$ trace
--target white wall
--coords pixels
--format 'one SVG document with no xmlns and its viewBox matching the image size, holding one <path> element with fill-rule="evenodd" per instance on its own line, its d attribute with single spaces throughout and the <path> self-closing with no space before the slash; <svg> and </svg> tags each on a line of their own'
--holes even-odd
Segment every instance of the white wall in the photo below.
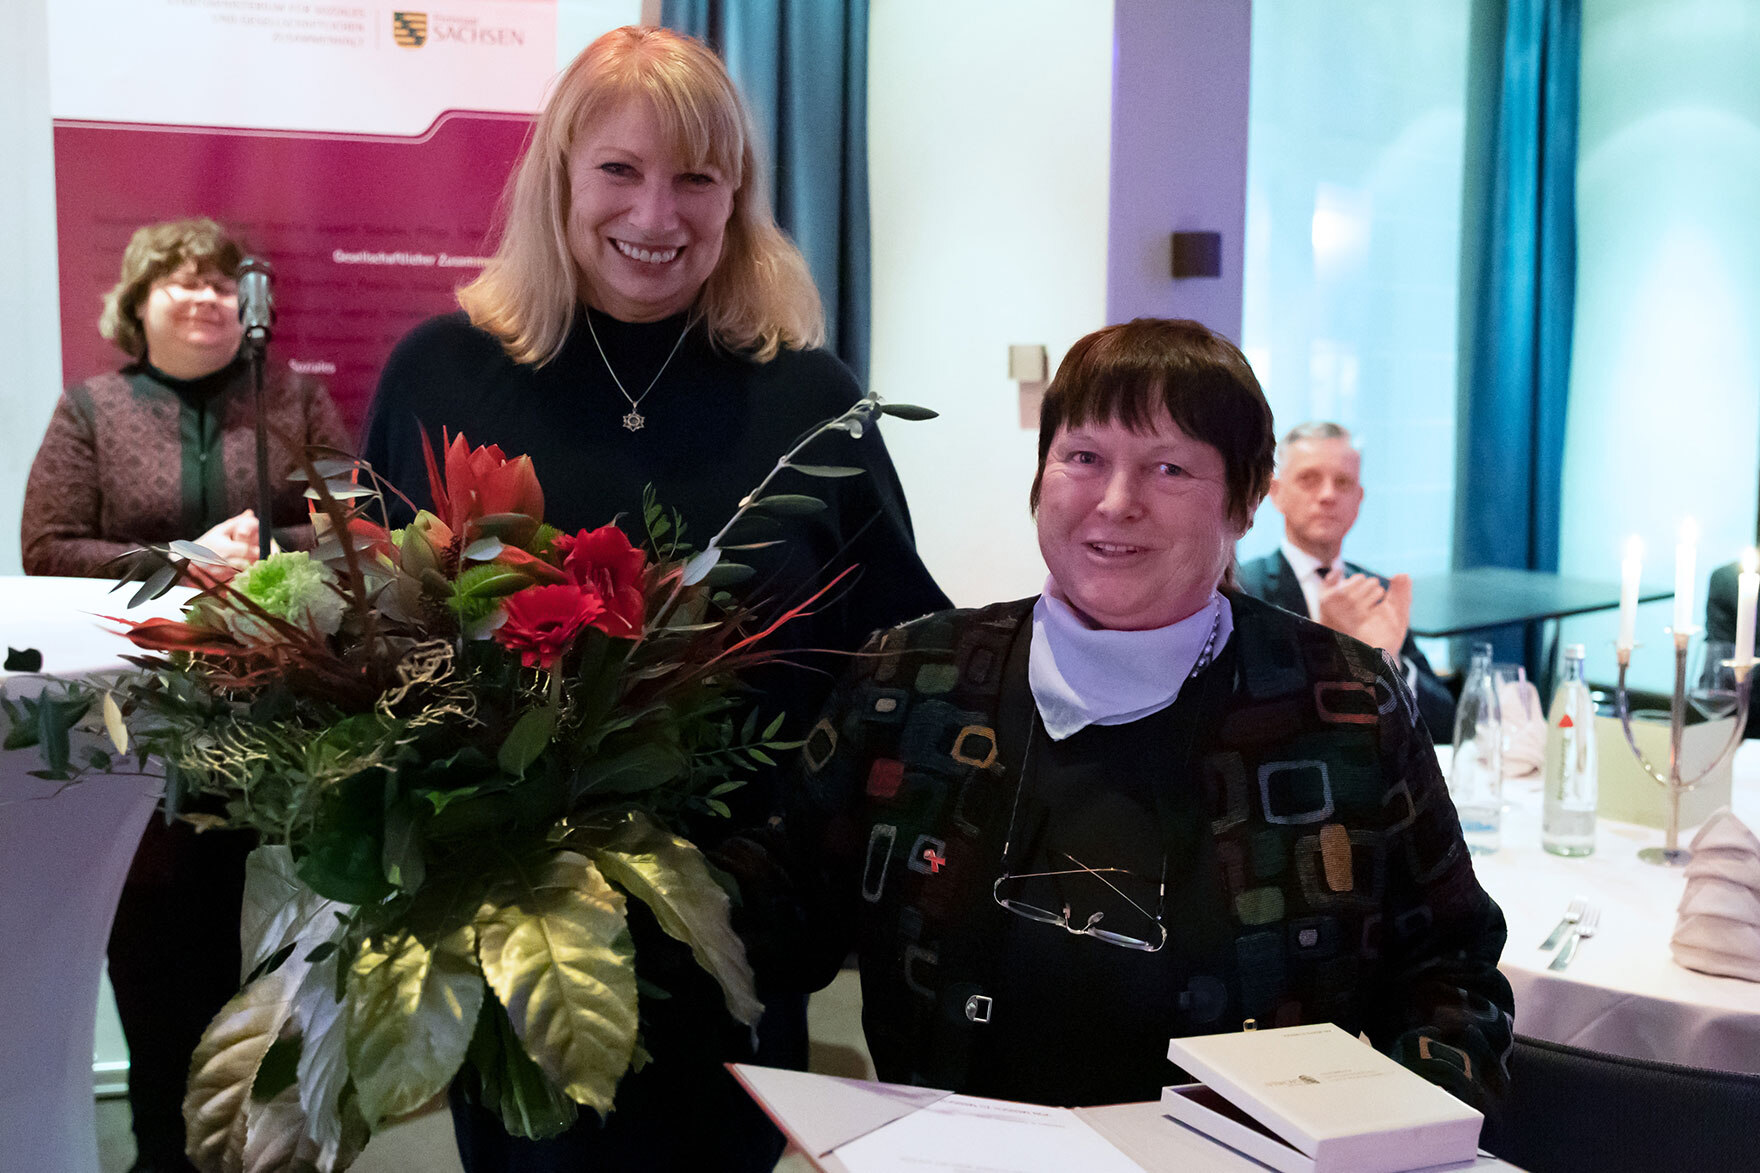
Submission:
<svg viewBox="0 0 1760 1173">
<path fill-rule="evenodd" d="M 1561 572 L 1616 581 L 1621 543 L 1627 533 L 1639 533 L 1647 546 L 1646 581 L 1668 585 L 1677 521 L 1691 514 L 1702 527 L 1698 615 L 1709 570 L 1754 542 L 1757 470 L 1760 466 L 1760 105 L 1754 62 L 1760 58 L 1760 12 L 1751 0 L 1585 0 L 1583 18 L 1577 307 L 1565 462 Z M 1634 674 L 1643 687 L 1668 688 L 1673 676 L 1662 633 L 1671 604 L 1642 607 Z M 1591 679 L 1612 679 L 1612 615 L 1566 622 L 1566 639 L 1586 642 Z"/>
<path fill-rule="evenodd" d="M 1280 434 L 1304 420 L 1327 419 L 1350 428 L 1364 452 L 1365 505 L 1344 549 L 1347 557 L 1384 573 L 1430 574 L 1447 570 L 1451 562 L 1462 175 L 1471 0 L 1261 0 L 1253 6 L 1245 303 L 1241 342 L 1268 396 Z M 1268 501 L 1238 551 L 1243 560 L 1274 550 L 1283 534 L 1283 518 Z"/>
<path fill-rule="evenodd" d="M 659 0 L 557 0 L 557 65 L 559 70 L 569 64 L 578 53 L 599 36 L 612 29 L 631 24 L 658 24 Z"/>
<path fill-rule="evenodd" d="M 0 228 L 5 264 L 0 283 L 0 351 L 13 373 L 0 387 L 0 441 L 8 455 L 0 465 L 0 574 L 17 574 L 21 569 L 19 536 L 23 491 L 28 469 L 61 388 L 59 304 L 47 55 L 47 0 L 8 0 L 0 5 L 0 161 Z"/>
<path fill-rule="evenodd" d="M 957 604 L 970 605 L 1035 593 L 1045 578 L 1025 501 L 1036 461 L 1036 434 L 1020 427 L 1016 385 L 1007 378 L 1007 347 L 1014 343 L 1044 343 L 1054 365 L 1074 340 L 1105 323 L 1109 116 L 1113 45 L 1111 4 L 1088 0 L 873 0 L 870 25 L 869 128 L 873 268 L 872 387 L 889 400 L 923 404 L 943 413 L 935 422 L 886 424 L 886 438 L 909 494 L 920 550 L 934 575 Z"/>
<path fill-rule="evenodd" d="M 1241 337 L 1243 265 L 1248 158 L 1249 47 L 1253 6 L 1242 0 L 1115 0 L 1116 55 L 1111 110 L 1112 157 L 1107 316 L 1114 323 L 1143 315 L 1196 319 L 1239 343 Z M 1218 278 L 1172 278 L 1170 237 L 1174 231 L 1218 231 L 1222 237 L 1222 272 Z"/>
</svg>

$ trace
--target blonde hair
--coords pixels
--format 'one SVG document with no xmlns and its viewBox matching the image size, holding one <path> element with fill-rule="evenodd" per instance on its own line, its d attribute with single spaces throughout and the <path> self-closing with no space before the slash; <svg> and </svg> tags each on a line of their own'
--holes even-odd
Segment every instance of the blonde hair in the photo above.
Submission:
<svg viewBox="0 0 1760 1173">
<path fill-rule="evenodd" d="M 197 217 L 142 226 L 134 232 L 123 254 L 119 282 L 104 295 L 98 326 L 101 336 L 138 361 L 146 356 L 147 344 L 138 310 L 154 283 L 193 261 L 199 270 L 213 270 L 235 280 L 246 251 L 244 245 L 211 218 Z"/>
<path fill-rule="evenodd" d="M 800 349 L 824 344 L 824 311 L 805 259 L 776 224 L 770 208 L 750 118 L 720 59 L 700 41 L 660 28 L 630 26 L 608 32 L 588 46 L 561 75 L 539 115 L 531 138 L 503 197 L 500 241 L 484 272 L 457 293 L 473 324 L 497 336 L 514 361 L 543 366 L 560 352 L 581 300 L 582 280 L 569 249 L 569 159 L 579 138 L 625 103 L 640 99 L 654 112 L 671 149 L 692 166 L 713 166 L 735 188 L 720 260 L 700 291 L 697 306 L 715 343 L 767 362 L 783 347 Z"/>
</svg>

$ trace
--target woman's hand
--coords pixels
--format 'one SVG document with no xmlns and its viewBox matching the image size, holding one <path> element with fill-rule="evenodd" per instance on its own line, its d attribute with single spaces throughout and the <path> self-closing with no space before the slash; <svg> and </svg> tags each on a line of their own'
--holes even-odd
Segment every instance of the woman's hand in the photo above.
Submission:
<svg viewBox="0 0 1760 1173">
<path fill-rule="evenodd" d="M 196 544 L 202 546 L 227 562 L 229 566 L 190 562 L 187 572 L 188 577 L 199 585 L 206 587 L 225 581 L 237 571 L 254 563 L 258 559 L 259 524 L 254 511 L 248 509 L 219 523 L 194 540 Z"/>
</svg>

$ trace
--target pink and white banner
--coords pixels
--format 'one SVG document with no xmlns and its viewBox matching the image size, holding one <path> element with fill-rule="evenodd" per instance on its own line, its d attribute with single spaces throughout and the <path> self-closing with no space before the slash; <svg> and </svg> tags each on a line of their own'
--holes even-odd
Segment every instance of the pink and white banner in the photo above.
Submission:
<svg viewBox="0 0 1760 1173">
<path fill-rule="evenodd" d="M 49 9 L 64 376 L 70 383 L 116 367 L 122 358 L 95 331 L 101 296 L 114 283 L 127 237 L 142 223 L 209 214 L 242 235 L 253 252 L 274 262 L 279 318 L 270 358 L 324 377 L 346 419 L 358 429 L 380 366 L 392 345 L 414 322 L 455 307 L 452 290 L 478 273 L 495 206 L 556 66 L 556 0 L 466 0 L 424 10 L 287 0 L 57 0 Z"/>
</svg>

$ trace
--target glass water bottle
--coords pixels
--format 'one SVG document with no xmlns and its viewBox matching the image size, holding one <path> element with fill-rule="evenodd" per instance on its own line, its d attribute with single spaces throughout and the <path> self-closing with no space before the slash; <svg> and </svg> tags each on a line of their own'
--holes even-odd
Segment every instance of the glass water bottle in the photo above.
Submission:
<svg viewBox="0 0 1760 1173">
<path fill-rule="evenodd" d="M 1587 856 L 1594 851 L 1598 786 L 1593 700 L 1584 679 L 1584 646 L 1576 643 L 1564 651 L 1564 671 L 1547 715 L 1548 730 L 1544 762 L 1544 802 L 1542 844 L 1546 851 L 1563 856 Z"/>
<path fill-rule="evenodd" d="M 1500 705 L 1492 667 L 1493 648 L 1486 642 L 1472 645 L 1469 673 L 1457 708 L 1449 789 L 1469 851 L 1482 855 L 1496 851 L 1500 845 L 1502 805 L 1502 729 Z"/>
</svg>

